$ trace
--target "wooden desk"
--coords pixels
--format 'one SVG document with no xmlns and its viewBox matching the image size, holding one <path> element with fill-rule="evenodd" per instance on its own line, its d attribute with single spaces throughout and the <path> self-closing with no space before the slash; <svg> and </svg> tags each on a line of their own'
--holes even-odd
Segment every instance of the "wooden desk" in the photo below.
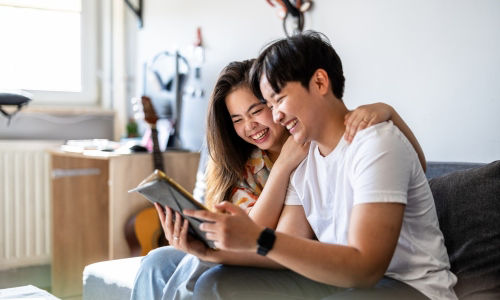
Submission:
<svg viewBox="0 0 500 300">
<path fill-rule="evenodd" d="M 153 171 L 152 154 L 138 154 L 102 157 L 97 157 L 57 151 L 51 151 L 52 181 L 52 234 L 53 238 L 52 249 L 52 293 L 61 298 L 82 295 L 82 273 L 85 266 L 98 261 L 130 257 L 130 251 L 124 236 L 124 226 L 129 217 L 144 208 L 150 206 L 149 202 L 137 193 L 128 194 L 128 190 L 134 188 L 148 175 Z M 189 191 L 193 191 L 200 153 L 180 152 L 165 152 L 164 159 L 166 173 Z"/>
</svg>

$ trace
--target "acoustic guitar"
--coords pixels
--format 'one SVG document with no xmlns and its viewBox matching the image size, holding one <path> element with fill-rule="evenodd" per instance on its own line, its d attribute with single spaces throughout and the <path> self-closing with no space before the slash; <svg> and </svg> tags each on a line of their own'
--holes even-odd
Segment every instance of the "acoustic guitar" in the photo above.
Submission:
<svg viewBox="0 0 500 300">
<path fill-rule="evenodd" d="M 162 170 L 162 172 L 166 171 L 164 169 L 163 157 L 159 146 L 158 137 L 158 132 L 156 126 L 157 120 L 158 122 L 158 117 L 153 106 L 150 97 L 144 96 L 140 98 L 142 103 L 144 114 L 144 118 L 146 122 L 147 122 L 151 129 L 151 135 L 153 143 L 153 163 L 154 169 Z"/>
<path fill-rule="evenodd" d="M 125 234 L 127 242 L 131 250 L 132 256 L 145 255 L 151 250 L 168 244 L 163 231 L 156 209 L 153 207 L 149 207 L 142 210 L 128 220 L 125 229 Z M 153 143 L 153 164 L 154 168 L 165 172 L 163 159 L 158 140 L 158 132 L 156 126 L 158 119 L 150 98 L 144 95 L 141 99 L 144 113 L 144 118 L 150 127 L 151 131 L 151 136 Z"/>
</svg>

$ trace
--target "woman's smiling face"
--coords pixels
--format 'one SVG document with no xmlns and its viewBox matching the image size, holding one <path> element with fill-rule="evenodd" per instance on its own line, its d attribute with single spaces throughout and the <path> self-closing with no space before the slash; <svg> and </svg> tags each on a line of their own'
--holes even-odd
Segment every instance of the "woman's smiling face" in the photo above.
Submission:
<svg viewBox="0 0 500 300">
<path fill-rule="evenodd" d="M 245 141 L 254 145 L 263 150 L 275 151 L 279 152 L 288 134 L 282 126 L 273 122 L 273 118 L 271 110 L 257 99 L 248 87 L 240 87 L 228 94 L 225 100 L 226 106 L 232 120 L 236 133 Z"/>
</svg>

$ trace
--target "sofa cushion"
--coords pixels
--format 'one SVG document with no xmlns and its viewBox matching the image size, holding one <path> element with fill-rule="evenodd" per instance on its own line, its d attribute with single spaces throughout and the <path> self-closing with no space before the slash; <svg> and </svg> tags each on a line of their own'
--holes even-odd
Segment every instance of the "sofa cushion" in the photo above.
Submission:
<svg viewBox="0 0 500 300">
<path fill-rule="evenodd" d="M 443 233 L 451 265 L 451 270 L 459 278 L 454 290 L 460 299 L 500 299 L 500 161 L 496 161 L 481 167 L 461 171 L 457 171 L 444 176 L 434 178 L 429 181 L 434 198 L 440 226 Z"/>
</svg>

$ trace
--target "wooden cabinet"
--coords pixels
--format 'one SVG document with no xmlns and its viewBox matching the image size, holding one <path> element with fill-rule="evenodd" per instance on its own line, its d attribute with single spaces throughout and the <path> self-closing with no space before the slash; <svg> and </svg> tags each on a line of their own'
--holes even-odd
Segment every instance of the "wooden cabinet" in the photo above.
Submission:
<svg viewBox="0 0 500 300">
<path fill-rule="evenodd" d="M 128 190 L 135 187 L 148 175 L 153 171 L 151 154 L 137 154 L 102 157 L 52 151 L 51 156 L 52 180 L 52 234 L 53 238 L 52 249 L 52 293 L 59 297 L 64 298 L 82 295 L 82 273 L 85 266 L 98 261 L 130 257 L 130 251 L 124 236 L 124 227 L 128 218 L 143 208 L 150 206 L 149 202 L 137 193 L 128 194 Z M 200 153 L 182 152 L 167 152 L 163 154 L 166 173 L 189 191 L 193 191 Z"/>
</svg>

